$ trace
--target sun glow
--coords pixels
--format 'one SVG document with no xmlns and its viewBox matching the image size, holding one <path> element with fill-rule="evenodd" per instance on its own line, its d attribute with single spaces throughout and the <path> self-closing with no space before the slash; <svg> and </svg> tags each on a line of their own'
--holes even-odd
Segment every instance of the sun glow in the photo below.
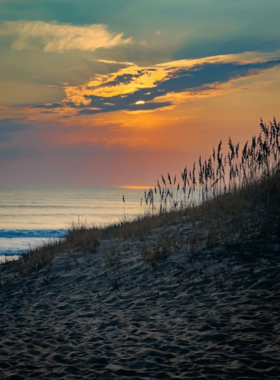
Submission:
<svg viewBox="0 0 280 380">
<path fill-rule="evenodd" d="M 152 187 L 150 186 L 121 186 L 122 189 L 126 189 L 141 190 L 149 189 Z"/>
<path fill-rule="evenodd" d="M 134 104 L 138 105 L 142 105 L 145 104 L 145 101 L 141 100 L 138 101 Z"/>
</svg>

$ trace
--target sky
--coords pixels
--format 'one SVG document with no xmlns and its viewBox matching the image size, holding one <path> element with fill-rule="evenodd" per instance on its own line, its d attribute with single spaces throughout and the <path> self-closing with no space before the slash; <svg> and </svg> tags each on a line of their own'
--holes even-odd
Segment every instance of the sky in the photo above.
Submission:
<svg viewBox="0 0 280 380">
<path fill-rule="evenodd" d="M 207 157 L 222 138 L 225 150 L 229 135 L 234 142 L 243 143 L 253 135 L 258 134 L 260 117 L 267 123 L 275 117 L 280 119 L 280 31 L 279 24 L 280 0 L 23 0 L 0 0 L 0 185 L 77 186 L 153 186 L 162 173 L 178 173 L 200 156 Z"/>
</svg>

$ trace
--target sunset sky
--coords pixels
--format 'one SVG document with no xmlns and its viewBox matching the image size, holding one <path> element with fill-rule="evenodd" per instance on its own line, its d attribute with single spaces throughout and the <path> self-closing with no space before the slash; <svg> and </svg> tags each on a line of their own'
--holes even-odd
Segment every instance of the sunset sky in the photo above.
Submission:
<svg viewBox="0 0 280 380">
<path fill-rule="evenodd" d="M 280 29 L 279 24 L 280 0 L 33 0 L 0 0 L 0 185 L 72 185 L 123 186 L 154 185 L 160 174 L 178 172 L 198 158 L 199 154 L 207 156 L 222 137 L 225 146 L 229 135 L 235 141 L 243 142 L 258 132 L 260 116 L 267 122 L 275 116 L 280 120 Z"/>
</svg>

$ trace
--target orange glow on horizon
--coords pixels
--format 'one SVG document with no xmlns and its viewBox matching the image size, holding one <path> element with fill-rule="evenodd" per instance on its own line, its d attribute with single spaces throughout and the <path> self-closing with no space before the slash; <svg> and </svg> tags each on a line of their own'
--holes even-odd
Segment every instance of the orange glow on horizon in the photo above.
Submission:
<svg viewBox="0 0 280 380">
<path fill-rule="evenodd" d="M 135 185 L 133 186 L 120 186 L 120 188 L 125 189 L 139 190 L 143 190 L 152 188 L 155 186 L 139 186 Z"/>
</svg>

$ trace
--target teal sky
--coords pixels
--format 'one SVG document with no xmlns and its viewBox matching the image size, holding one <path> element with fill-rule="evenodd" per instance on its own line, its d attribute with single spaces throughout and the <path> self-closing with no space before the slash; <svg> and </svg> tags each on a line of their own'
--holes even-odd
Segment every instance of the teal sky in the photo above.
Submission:
<svg viewBox="0 0 280 380">
<path fill-rule="evenodd" d="M 0 0 L 0 161 L 0 183 L 6 184 L 29 181 L 36 183 L 72 183 L 71 167 L 76 170 L 77 181 L 72 184 L 147 185 L 161 171 L 177 168 L 182 157 L 189 159 L 207 151 L 216 140 L 230 134 L 242 140 L 248 137 L 257 125 L 260 116 L 270 119 L 279 112 L 277 97 L 280 93 L 280 30 L 279 26 L 280 0 L 65 0 Z M 144 154 L 146 158 L 146 173 L 139 177 L 133 176 L 134 168 L 139 166 Z M 116 176 L 116 164 L 120 169 L 128 157 L 131 163 L 120 180 Z M 88 180 L 88 162 L 99 167 L 92 180 Z M 172 157 L 172 165 L 153 160 L 156 150 L 159 157 Z M 207 122 L 216 128 L 209 139 L 207 128 L 203 129 Z M 59 162 L 58 169 L 52 172 L 53 160 Z M 248 127 L 239 129 L 234 125 L 244 123 Z M 81 176 L 81 165 L 85 169 Z M 45 178 L 41 173 L 44 166 Z M 202 146 L 197 142 L 202 138 Z"/>
<path fill-rule="evenodd" d="M 112 31 L 124 33 L 138 41 L 142 40 L 148 43 L 154 38 L 157 31 L 162 31 L 157 43 L 158 59 L 162 62 L 162 54 L 161 49 L 165 50 L 165 59 L 176 58 L 193 58 L 211 55 L 234 53 L 264 49 L 274 49 L 279 47 L 279 30 L 277 26 L 279 21 L 280 5 L 278 0 L 220 0 L 143 0 L 139 1 L 129 0 L 34 0 L 30 1 L 22 0 L 0 0 L 0 15 L 2 21 L 23 20 L 52 22 L 55 20 L 60 23 L 68 23 L 76 25 L 105 24 L 109 26 Z M 127 50 L 124 54 L 129 56 L 134 53 Z M 152 59 L 156 61 L 156 54 Z"/>
</svg>

